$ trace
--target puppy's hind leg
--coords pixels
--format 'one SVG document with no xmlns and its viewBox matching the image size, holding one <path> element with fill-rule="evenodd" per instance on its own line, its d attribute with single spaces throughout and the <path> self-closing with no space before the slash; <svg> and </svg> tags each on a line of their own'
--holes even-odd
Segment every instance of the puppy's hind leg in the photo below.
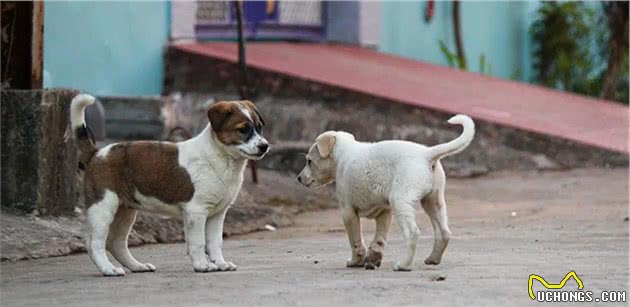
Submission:
<svg viewBox="0 0 630 307">
<path fill-rule="evenodd" d="M 118 210 L 110 227 L 107 243 L 107 250 L 113 255 L 116 260 L 133 272 L 153 272 L 157 268 L 149 263 L 142 263 L 135 259 L 128 249 L 128 237 L 136 218 L 137 209 L 135 209 L 121 206 Z"/>
<path fill-rule="evenodd" d="M 448 221 L 445 197 L 446 177 L 443 169 L 438 160 L 433 176 L 434 184 L 434 190 L 422 199 L 422 206 L 427 214 L 430 218 L 434 232 L 434 242 L 433 249 L 429 257 L 425 259 L 425 264 L 432 265 L 436 265 L 440 263 L 447 247 L 451 236 L 451 232 L 448 226 Z"/>
<path fill-rule="evenodd" d="M 394 209 L 394 214 L 398 223 L 407 246 L 407 255 L 400 261 L 395 264 L 394 271 L 411 271 L 412 269 L 414 257 L 415 257 L 417 241 L 420 235 L 420 231 L 417 225 L 414 205 L 415 199 L 397 198 L 395 197 L 389 200 L 391 205 Z"/>
<path fill-rule="evenodd" d="M 380 267 L 384 253 L 385 248 L 388 234 L 391 224 L 392 216 L 391 209 L 385 209 L 375 218 L 376 224 L 376 230 L 374 238 L 369 247 L 368 252 L 366 259 L 365 268 L 373 270 Z"/>
<path fill-rule="evenodd" d="M 109 227 L 113 220 L 119 206 L 119 198 L 114 192 L 106 190 L 101 200 L 95 203 L 88 208 L 87 213 L 89 228 L 89 235 L 86 246 L 88 253 L 91 259 L 104 276 L 121 276 L 125 275 L 125 271 L 121 268 L 115 267 L 109 260 L 106 253 L 106 243 L 108 235 Z"/>
<path fill-rule="evenodd" d="M 422 206 L 430 218 L 434 232 L 434 242 L 433 249 L 429 257 L 425 259 L 425 264 L 432 265 L 440 264 L 451 237 L 451 232 L 448 226 L 448 220 L 444 195 L 444 190 L 443 189 L 434 192 L 422 199 Z"/>
</svg>

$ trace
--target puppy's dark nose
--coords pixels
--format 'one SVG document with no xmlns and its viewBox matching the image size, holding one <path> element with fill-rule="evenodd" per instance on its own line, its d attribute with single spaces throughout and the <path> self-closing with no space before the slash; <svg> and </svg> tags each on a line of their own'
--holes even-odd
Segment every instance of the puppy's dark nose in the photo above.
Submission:
<svg viewBox="0 0 630 307">
<path fill-rule="evenodd" d="M 303 183 L 302 182 L 301 176 L 298 176 L 297 179 L 299 183 Z"/>
<path fill-rule="evenodd" d="M 256 147 L 258 148 L 260 152 L 266 152 L 268 150 L 269 146 L 268 144 L 264 143 L 262 144 L 260 144 Z"/>
</svg>

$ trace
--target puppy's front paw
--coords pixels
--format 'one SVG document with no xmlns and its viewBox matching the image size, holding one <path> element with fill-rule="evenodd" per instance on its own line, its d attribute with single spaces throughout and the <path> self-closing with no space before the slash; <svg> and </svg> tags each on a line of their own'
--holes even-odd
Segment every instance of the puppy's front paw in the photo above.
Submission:
<svg viewBox="0 0 630 307">
<path fill-rule="evenodd" d="M 380 263 L 376 263 L 366 262 L 364 266 L 365 269 L 368 270 L 374 270 L 378 268 L 379 266 L 380 268 Z"/>
<path fill-rule="evenodd" d="M 349 259 L 346 263 L 346 267 L 351 268 L 355 268 L 364 267 L 365 263 L 365 258 L 359 258 L 357 259 Z"/>
<path fill-rule="evenodd" d="M 197 263 L 193 263 L 193 267 L 195 272 L 200 273 L 204 273 L 218 271 L 218 266 L 208 261 L 200 261 Z"/>
<path fill-rule="evenodd" d="M 238 266 L 233 263 L 228 261 L 225 261 L 221 262 L 215 262 L 215 264 L 218 268 L 218 271 L 236 271 L 237 267 Z"/>
<path fill-rule="evenodd" d="M 382 263 L 383 256 L 383 252 L 378 252 L 371 249 L 370 249 L 366 258 L 365 265 L 365 269 L 369 270 L 373 270 L 380 267 Z"/>
<path fill-rule="evenodd" d="M 110 277 L 114 277 L 125 276 L 126 273 L 125 273 L 124 269 L 123 269 L 119 267 L 113 267 L 109 270 L 106 270 L 102 272 L 104 276 Z"/>
<path fill-rule="evenodd" d="M 412 270 L 412 266 L 411 264 L 407 265 L 404 265 L 399 262 L 395 264 L 393 270 L 396 271 L 410 271 Z"/>
<path fill-rule="evenodd" d="M 143 266 L 136 267 L 132 269 L 130 268 L 131 271 L 135 273 L 152 272 L 156 271 L 156 267 L 150 263 L 145 263 L 141 265 Z"/>
<path fill-rule="evenodd" d="M 428 265 L 437 265 L 441 263 L 441 259 L 438 257 L 434 257 L 430 256 L 426 259 L 425 259 L 424 263 Z"/>
</svg>

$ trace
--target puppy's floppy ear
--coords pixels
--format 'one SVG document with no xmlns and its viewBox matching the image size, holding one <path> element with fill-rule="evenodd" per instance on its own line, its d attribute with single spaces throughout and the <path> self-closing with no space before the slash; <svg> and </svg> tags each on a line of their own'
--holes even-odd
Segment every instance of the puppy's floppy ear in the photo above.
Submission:
<svg viewBox="0 0 630 307">
<path fill-rule="evenodd" d="M 325 158 L 329 157 L 332 152 L 333 149 L 336 141 L 336 137 L 335 132 L 331 131 L 330 131 L 320 134 L 316 139 L 316 144 L 320 157 Z"/>
<path fill-rule="evenodd" d="M 207 113 L 209 121 L 213 130 L 216 132 L 220 131 L 223 127 L 227 120 L 232 114 L 232 106 L 228 103 L 223 101 L 214 104 L 209 107 Z"/>
</svg>

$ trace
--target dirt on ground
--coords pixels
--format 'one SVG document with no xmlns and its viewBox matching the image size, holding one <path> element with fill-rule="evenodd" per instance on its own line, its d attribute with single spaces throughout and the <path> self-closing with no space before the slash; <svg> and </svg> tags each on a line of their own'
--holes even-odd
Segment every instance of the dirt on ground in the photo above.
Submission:
<svg viewBox="0 0 630 307">
<path fill-rule="evenodd" d="M 628 173 L 626 169 L 581 169 L 572 171 L 499 173 L 477 178 L 448 180 L 447 195 L 450 225 L 453 236 L 443 263 L 435 267 L 422 264 L 431 249 L 433 236 L 428 218 L 420 210 L 417 219 L 422 232 L 413 272 L 392 272 L 392 266 L 405 250 L 397 225 L 392 228 L 383 266 L 375 271 L 345 268 L 345 262 L 350 254 L 347 239 L 337 209 L 302 213 L 295 218 L 293 226 L 276 230 L 231 237 L 225 242 L 224 255 L 240 266 L 236 272 L 194 274 L 182 244 L 144 245 L 131 251 L 141 261 L 154 263 L 158 269 L 155 273 L 133 274 L 120 278 L 102 278 L 86 254 L 0 264 L 2 280 L 0 285 L 2 306 L 127 306 L 131 305 L 172 306 L 195 305 L 220 306 L 472 306 L 532 305 L 527 288 L 529 274 L 538 274 L 551 283 L 557 283 L 573 269 L 584 282 L 584 291 L 592 291 L 597 298 L 602 290 L 628 290 Z M 363 221 L 364 235 L 368 242 L 374 230 L 373 221 Z M 300 204 L 290 204 L 283 208 L 300 211 Z M 565 287 L 575 290 L 576 284 L 570 280 Z M 250 194 L 255 197 L 266 191 L 255 191 Z M 533 290 L 542 290 L 537 282 Z M 300 193 L 308 193 L 293 186 Z"/>
</svg>

